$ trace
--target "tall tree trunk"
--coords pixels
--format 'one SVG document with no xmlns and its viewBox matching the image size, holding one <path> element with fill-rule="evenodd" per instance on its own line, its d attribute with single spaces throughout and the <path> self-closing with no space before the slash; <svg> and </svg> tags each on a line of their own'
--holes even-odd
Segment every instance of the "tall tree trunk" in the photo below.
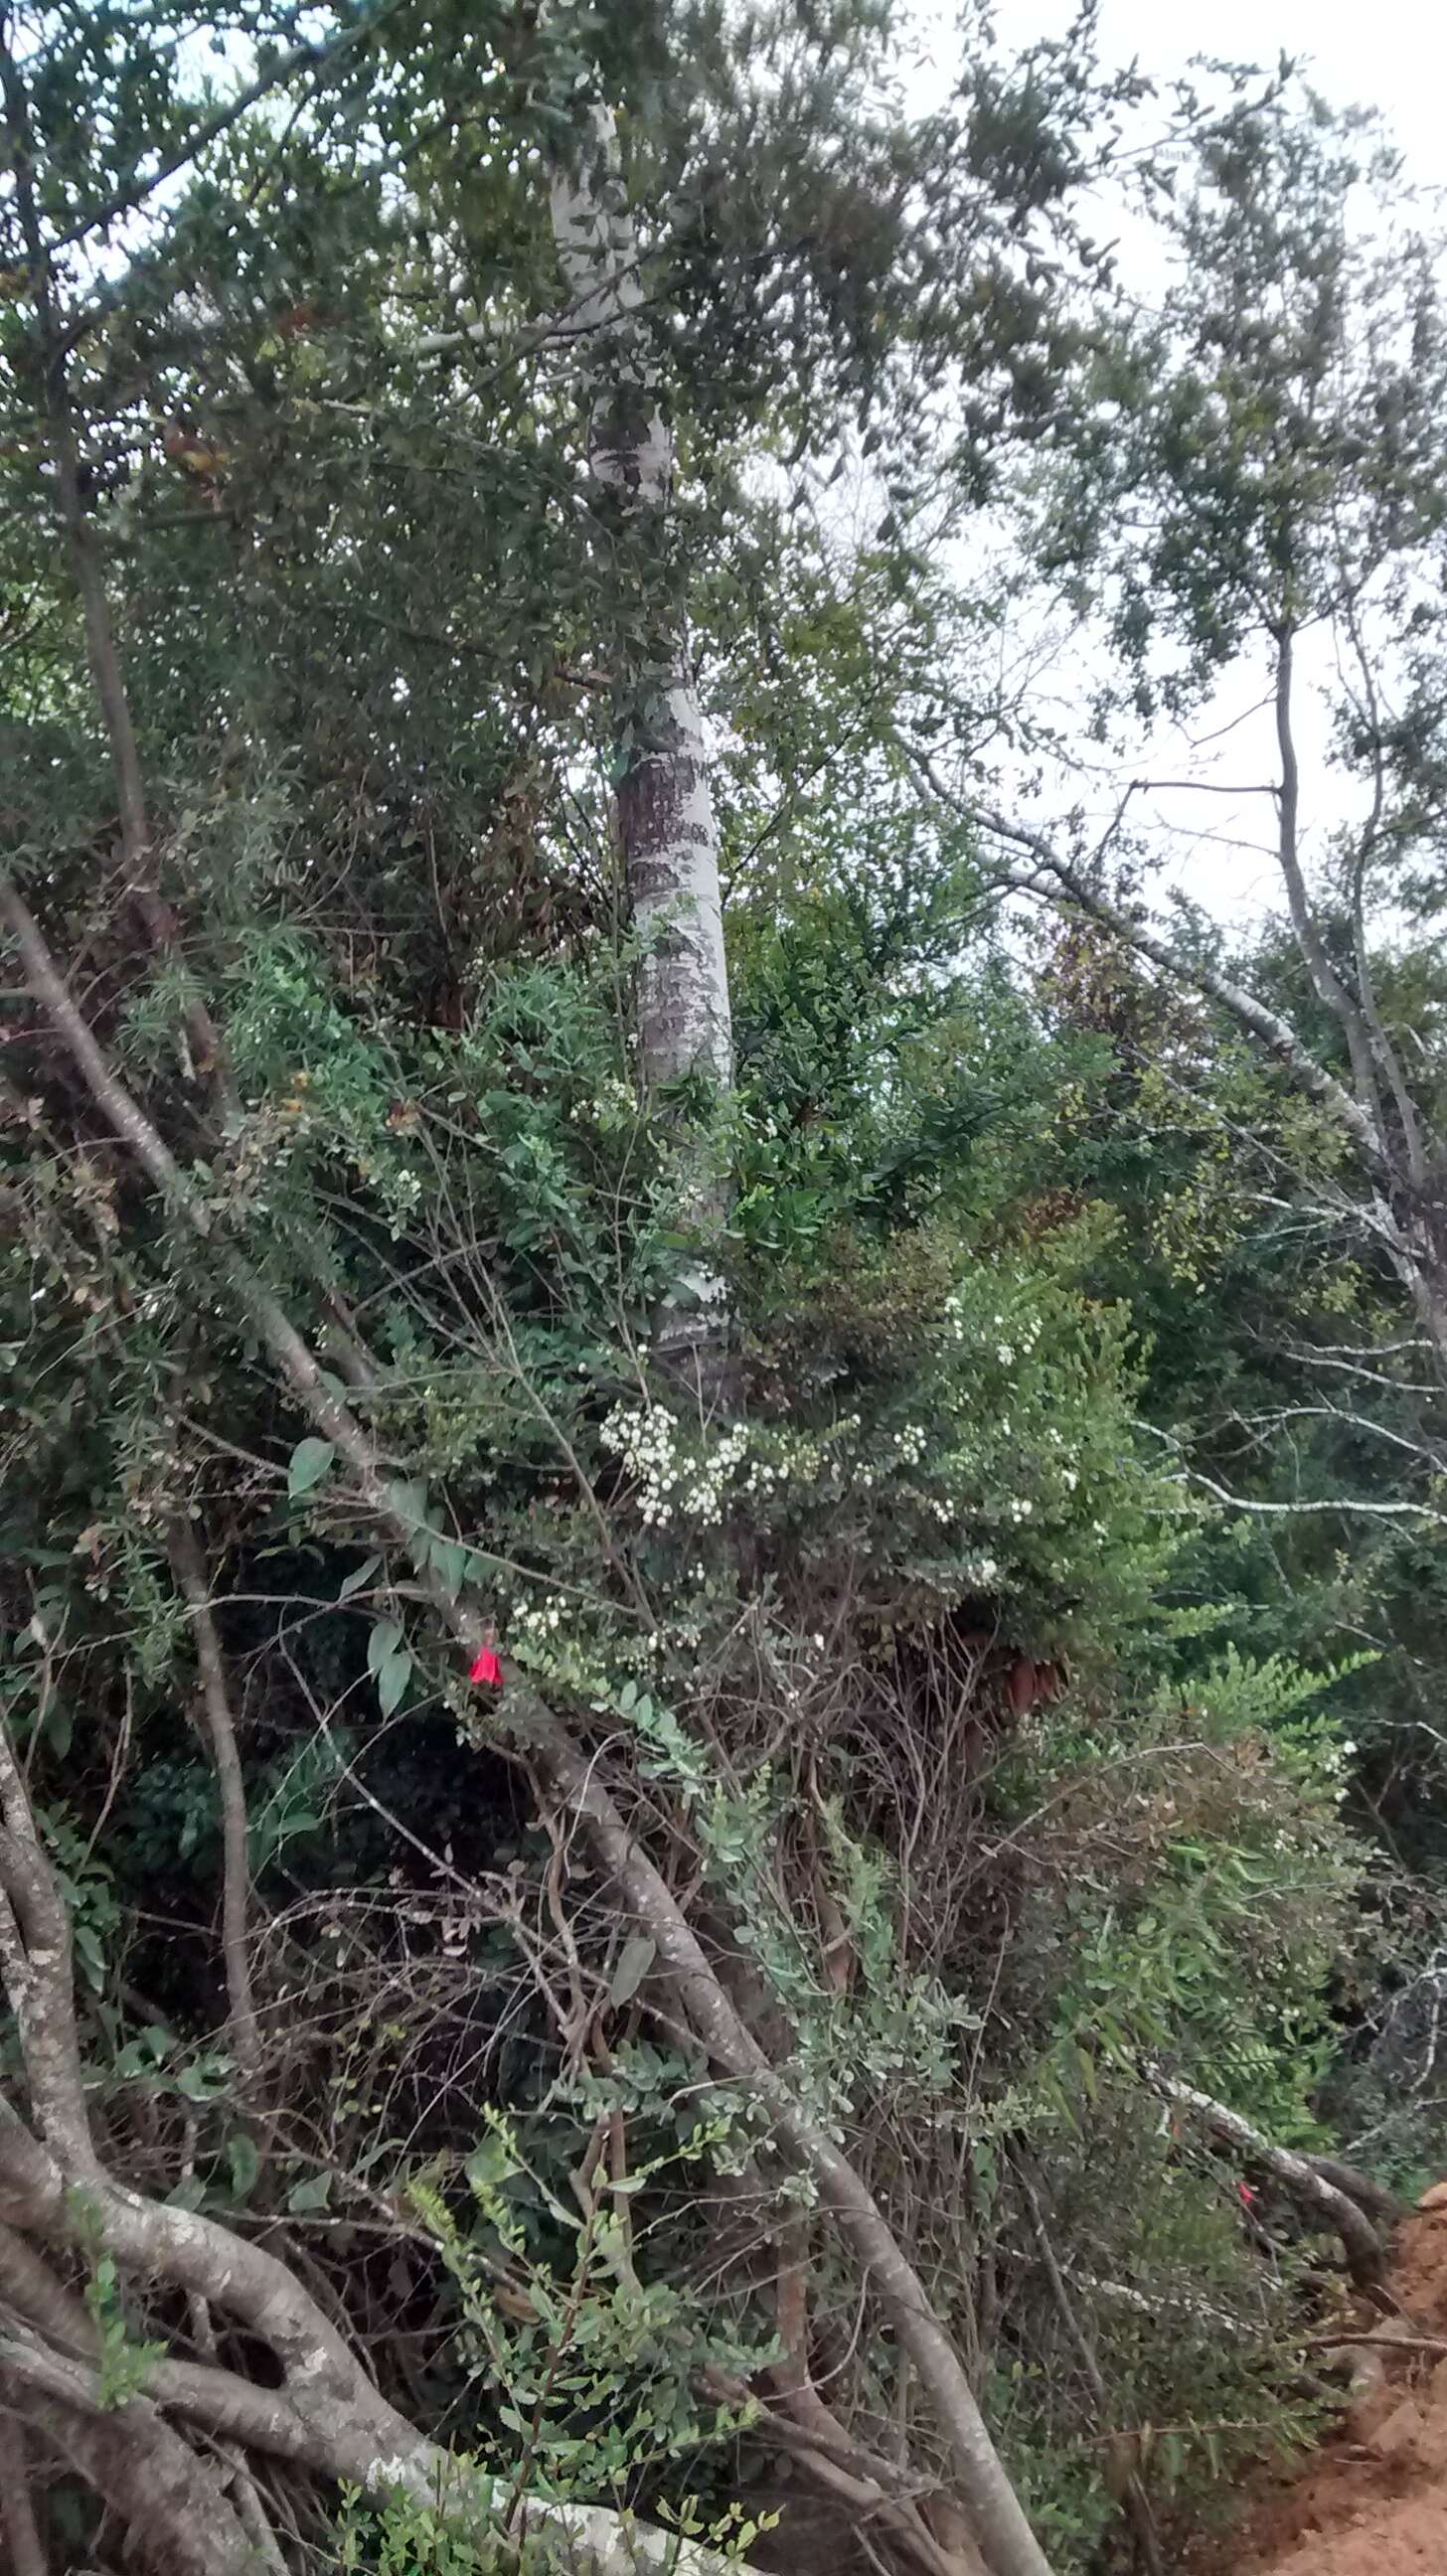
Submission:
<svg viewBox="0 0 1447 2576">
<path fill-rule="evenodd" d="M 640 628 L 648 641 L 620 652 L 614 681 L 615 811 L 628 902 L 639 949 L 636 1020 L 644 1092 L 698 1074 L 725 1092 L 732 1080 L 732 1026 L 721 908 L 719 839 L 702 718 L 689 661 L 682 604 L 672 599 L 667 561 L 673 450 L 639 274 L 639 252 L 611 109 L 595 104 L 581 122 L 573 157 L 554 176 L 551 199 L 553 229 L 588 408 L 587 445 L 598 556 L 615 567 L 621 584 L 620 629 Z M 687 1355 L 718 1341 L 727 1317 L 723 1287 L 706 1260 L 686 1271 L 656 1330 L 661 1355 Z M 683 1138 L 682 1214 L 705 1235 L 725 1215 L 726 1197 L 706 1131 Z"/>
<path fill-rule="evenodd" d="M 617 816 L 632 916 L 641 942 L 639 1038 L 644 1080 L 650 1087 L 698 1070 L 726 1088 L 732 1073 L 731 1020 L 721 916 L 718 834 L 701 715 L 689 667 L 681 614 L 666 609 L 648 648 L 617 674 L 614 703 L 618 753 Z M 599 538 L 615 533 L 622 566 L 655 548 L 660 564 L 668 544 L 673 452 L 639 270 L 639 252 L 611 109 L 595 104 L 581 123 L 574 156 L 554 177 L 551 201 L 553 230 L 588 406 L 588 458 Z"/>
</svg>

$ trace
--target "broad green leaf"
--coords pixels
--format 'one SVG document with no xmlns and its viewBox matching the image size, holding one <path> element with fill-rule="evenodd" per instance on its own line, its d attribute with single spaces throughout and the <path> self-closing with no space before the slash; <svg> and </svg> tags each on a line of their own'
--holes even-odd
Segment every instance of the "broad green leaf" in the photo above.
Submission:
<svg viewBox="0 0 1447 2576">
<path fill-rule="evenodd" d="M 433 1542 L 429 1551 L 430 1562 L 437 1574 L 448 1599 L 455 1602 L 458 1597 L 466 1576 L 469 1552 L 462 1543 L 440 1539 Z"/>
<path fill-rule="evenodd" d="M 286 2207 L 290 2213 L 300 2215 L 321 2211 L 328 2206 L 333 2177 L 329 2171 L 308 2178 L 294 2185 L 287 2196 Z"/>
<path fill-rule="evenodd" d="M 293 1499 L 301 1497 L 313 1489 L 329 1471 L 334 1461 L 335 1451 L 331 1443 L 317 1437 L 309 1437 L 301 1441 L 293 1451 L 288 1470 L 288 1494 Z"/>
<path fill-rule="evenodd" d="M 403 1631 L 400 1623 L 391 1617 L 376 1622 L 368 1641 L 367 1662 L 369 1672 L 375 1679 L 384 1665 L 402 1644 Z"/>
<path fill-rule="evenodd" d="M 404 1524 L 413 1529 L 423 1526 L 427 1519 L 427 1492 L 425 1484 L 419 1480 L 396 1480 L 389 1484 L 387 1490 L 388 1499 Z"/>
<path fill-rule="evenodd" d="M 625 1942 L 614 1970 L 609 1989 L 609 2003 L 616 2008 L 630 2001 L 651 1969 L 656 1955 L 656 1944 L 646 1936 L 634 1935 Z"/>
<path fill-rule="evenodd" d="M 405 1694 L 413 1669 L 413 1658 L 409 1650 L 404 1647 L 389 1655 L 376 1675 L 379 1705 L 383 1716 L 391 1715 Z"/>
</svg>

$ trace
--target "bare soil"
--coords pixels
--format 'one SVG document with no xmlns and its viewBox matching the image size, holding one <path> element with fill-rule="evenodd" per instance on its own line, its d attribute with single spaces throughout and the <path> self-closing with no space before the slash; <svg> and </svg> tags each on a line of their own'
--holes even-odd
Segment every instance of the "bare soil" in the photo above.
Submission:
<svg viewBox="0 0 1447 2576">
<path fill-rule="evenodd" d="M 1353 2399 L 1339 2429 L 1279 2490 L 1261 2495 L 1218 2563 L 1237 2576 L 1430 2576 L 1447 2576 L 1447 2186 L 1439 2186 L 1399 2233 L 1386 2316 L 1360 2312 L 1352 2329 L 1375 2340 L 1348 2347 L 1358 2367 Z M 1439 2341 L 1443 2351 L 1393 2351 L 1387 2339 L 1399 2335 Z"/>
</svg>

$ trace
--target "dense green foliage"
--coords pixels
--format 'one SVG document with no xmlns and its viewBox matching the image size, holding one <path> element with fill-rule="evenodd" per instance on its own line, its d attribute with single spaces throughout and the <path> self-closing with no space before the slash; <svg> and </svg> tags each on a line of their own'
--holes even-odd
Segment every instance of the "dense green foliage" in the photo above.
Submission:
<svg viewBox="0 0 1447 2576">
<path fill-rule="evenodd" d="M 386 2396 L 522 2493 L 624 2505 L 764 2561 L 840 2467 L 795 2401 L 817 2388 L 855 2475 L 907 2462 L 909 2515 L 875 2521 L 892 2565 L 947 2559 L 949 2462 L 895 2339 L 763 2110 L 681 2026 L 645 1925 L 548 1789 L 528 1695 L 566 1715 L 774 2065 L 865 2177 L 956 2343 L 1054 2564 L 1174 2551 L 1228 2481 L 1329 2399 L 1301 2339 L 1317 2317 L 1325 2242 L 1162 2086 L 1186 2085 L 1283 2144 L 1423 2177 L 1440 2136 L 1442 1391 L 1418 1318 L 1369 1224 L 1372 1192 L 1321 1109 L 1207 999 L 1084 921 L 1002 910 L 986 837 L 1007 751 L 1043 766 L 1059 719 L 991 693 L 1010 603 L 1060 582 L 1102 632 L 1097 738 L 1161 694 L 1195 705 L 1288 580 L 1294 617 L 1381 576 L 1407 712 L 1347 770 L 1376 779 L 1391 908 L 1376 1001 L 1441 1101 L 1437 330 L 1424 250 L 1408 276 L 1412 362 L 1373 342 L 1347 385 L 1310 348 L 1171 309 L 1138 343 L 1080 221 L 1139 94 L 1079 45 L 1001 61 L 971 20 L 968 78 L 912 118 L 885 8 L 321 11 L 300 60 L 197 145 L 205 108 L 299 40 L 290 10 L 140 11 L 122 0 L 16 16 L 6 34 L 9 180 L 0 215 L 4 854 L 91 1032 L 176 1160 L 169 1193 L 141 1169 L 15 950 L 2 994 L 0 1699 L 72 1924 L 86 2099 L 99 2154 L 134 2190 L 263 2243 L 313 2289 Z M 641 1101 L 611 800 L 618 672 L 687 617 L 717 744 L 738 1083 Z M 547 173 L 594 86 L 619 109 L 679 470 L 667 528 L 611 530 L 582 508 L 582 428 L 548 230 Z M 1351 264 L 1334 226 L 1348 181 L 1309 103 L 1177 101 L 1180 241 L 1197 283 L 1238 261 L 1244 200 L 1267 299 Z M 166 2353 L 269 2381 L 256 2339 L 76 2224 L 56 2263 L 90 2313 L 103 2410 L 143 2403 Z M 483 2562 L 431 2509 L 270 2461 L 259 2489 L 281 2561 L 299 2569 L 449 2570 Z M 712 1379 L 659 1354 L 660 1320 L 698 1252 L 684 1179 L 702 1131 L 726 1181 L 731 1349 Z M 121 2528 L 48 2419 L 20 2404 L 56 2563 L 120 2564 Z M 238 1253 L 376 1448 L 390 1524 L 233 1291 Z M 134 725 L 158 934 L 80 609 L 98 580 Z M 1251 989 L 1341 1058 L 1288 931 L 1242 939 Z M 954 597 L 950 548 L 987 501 L 1014 548 L 1000 595 Z M 438 1604 L 477 1603 L 508 1669 L 475 1686 Z M 20 2019 L 5 2025 L 6 2103 L 44 2129 Z M 1328 854 L 1333 935 L 1352 939 L 1351 862 Z M 244 1903 L 245 2022 L 223 1889 Z"/>
</svg>

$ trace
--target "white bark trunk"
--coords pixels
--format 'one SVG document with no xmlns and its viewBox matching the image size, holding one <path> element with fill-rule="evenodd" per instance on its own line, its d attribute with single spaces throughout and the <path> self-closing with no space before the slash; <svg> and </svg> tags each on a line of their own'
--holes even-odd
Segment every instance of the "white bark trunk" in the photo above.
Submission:
<svg viewBox="0 0 1447 2576">
<path fill-rule="evenodd" d="M 702 720 L 680 631 L 664 639 L 652 663 L 620 675 L 618 821 L 632 915 L 641 950 L 638 1026 L 643 1079 L 649 1087 L 701 1071 L 726 1088 L 732 1075 L 731 1022 L 721 912 L 718 833 Z M 651 516 L 660 546 L 666 539 L 674 458 L 638 272 L 639 256 L 611 111 L 598 105 L 587 113 L 574 162 L 556 175 L 552 190 L 553 231 L 589 408 L 587 460 L 596 486 L 624 527 L 642 534 Z"/>
</svg>

